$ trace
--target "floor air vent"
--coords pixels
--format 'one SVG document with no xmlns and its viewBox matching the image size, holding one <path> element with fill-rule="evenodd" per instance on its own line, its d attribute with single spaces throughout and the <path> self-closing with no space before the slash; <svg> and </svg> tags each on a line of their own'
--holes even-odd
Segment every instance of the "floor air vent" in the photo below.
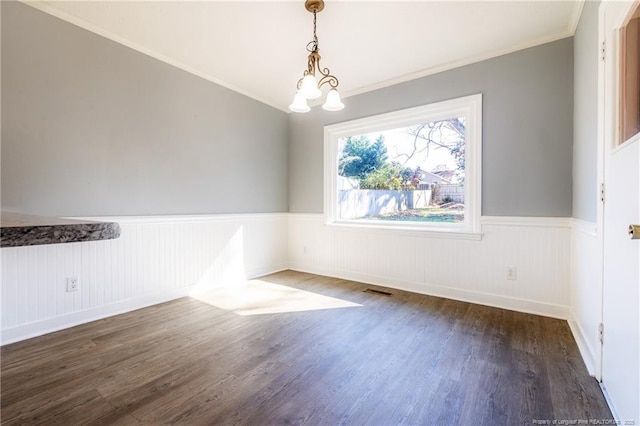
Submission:
<svg viewBox="0 0 640 426">
<path fill-rule="evenodd" d="M 392 293 L 384 291 L 368 288 L 364 290 L 364 292 L 381 295 L 386 296 L 392 296 Z"/>
</svg>

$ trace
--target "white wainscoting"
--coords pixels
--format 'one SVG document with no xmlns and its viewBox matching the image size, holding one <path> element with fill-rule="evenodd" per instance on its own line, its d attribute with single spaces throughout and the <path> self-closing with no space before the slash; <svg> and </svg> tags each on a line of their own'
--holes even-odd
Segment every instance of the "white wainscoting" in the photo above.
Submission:
<svg viewBox="0 0 640 426">
<path fill-rule="evenodd" d="M 223 281 L 247 279 L 284 269 L 288 267 L 287 250 L 288 214 L 270 214 L 88 218 L 119 222 L 122 229 L 122 236 L 116 240 L 9 248 L 1 248 L 2 289 L 1 294 L 1 343 L 5 344 L 123 312 L 128 311 L 205 290 Z M 66 277 L 79 276 L 81 289 L 76 292 L 66 292 Z"/>
<path fill-rule="evenodd" d="M 116 240 L 1 249 L 2 274 L 1 309 L 1 343 L 5 344 L 209 289 L 219 283 L 255 277 L 287 268 L 355 280 L 422 293 L 560 318 L 568 319 L 587 365 L 592 372 L 597 338 L 598 316 L 594 314 L 594 274 L 596 237 L 593 224 L 562 218 L 483 217 L 481 240 L 441 238 L 419 233 L 326 226 L 322 214 L 269 214 L 92 218 L 119 222 L 122 228 L 122 236 Z M 80 277 L 80 292 L 65 292 L 66 277 Z M 506 266 L 517 267 L 517 280 L 506 280 Z"/>
<path fill-rule="evenodd" d="M 596 227 L 595 223 L 572 219 L 571 248 L 571 271 L 570 290 L 571 298 L 570 302 L 571 312 L 570 326 L 590 375 L 599 376 L 598 368 L 600 357 L 600 345 L 598 341 L 598 326 L 602 317 L 602 289 L 601 274 Z"/>
<path fill-rule="evenodd" d="M 322 214 L 289 214 L 289 265 L 291 269 L 354 280 L 421 293 L 565 319 L 569 319 L 570 241 L 570 218 L 483 217 L 482 222 L 482 239 L 478 241 L 463 239 L 436 238 L 416 232 L 401 232 L 351 227 L 325 226 Z M 507 266 L 517 267 L 517 280 L 506 280 Z"/>
</svg>

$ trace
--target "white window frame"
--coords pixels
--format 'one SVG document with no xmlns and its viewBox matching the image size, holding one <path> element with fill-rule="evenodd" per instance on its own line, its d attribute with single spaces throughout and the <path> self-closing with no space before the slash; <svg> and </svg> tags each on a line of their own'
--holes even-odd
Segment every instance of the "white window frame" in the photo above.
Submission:
<svg viewBox="0 0 640 426">
<path fill-rule="evenodd" d="M 324 127 L 324 215 L 326 225 L 394 230 L 414 231 L 429 235 L 476 239 L 480 238 L 481 196 L 482 118 L 482 93 L 458 98 L 335 124 Z M 454 117 L 465 117 L 465 209 L 464 222 L 456 224 L 420 222 L 419 223 L 371 220 L 353 220 L 337 219 L 338 140 L 343 137 L 372 133 L 425 123 L 448 119 Z"/>
</svg>

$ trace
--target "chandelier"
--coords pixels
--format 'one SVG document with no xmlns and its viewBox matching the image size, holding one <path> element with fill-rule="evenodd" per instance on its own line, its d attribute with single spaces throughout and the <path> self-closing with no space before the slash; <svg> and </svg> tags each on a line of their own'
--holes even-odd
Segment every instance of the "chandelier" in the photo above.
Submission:
<svg viewBox="0 0 640 426">
<path fill-rule="evenodd" d="M 313 14 L 313 40 L 307 44 L 307 51 L 309 51 L 307 69 L 304 71 L 303 76 L 297 83 L 297 90 L 292 103 L 288 108 L 294 112 L 303 113 L 311 111 L 307 101 L 317 99 L 322 96 L 321 87 L 327 85 L 329 88 L 326 100 L 322 107 L 328 111 L 338 111 L 344 109 L 344 104 L 341 102 L 339 93 L 337 89 L 339 83 L 337 78 L 333 76 L 328 68 L 321 68 L 320 63 L 321 57 L 319 53 L 318 39 L 316 33 L 316 14 L 324 9 L 324 0 L 305 0 L 305 9 Z M 318 78 L 315 77 L 318 72 Z"/>
</svg>

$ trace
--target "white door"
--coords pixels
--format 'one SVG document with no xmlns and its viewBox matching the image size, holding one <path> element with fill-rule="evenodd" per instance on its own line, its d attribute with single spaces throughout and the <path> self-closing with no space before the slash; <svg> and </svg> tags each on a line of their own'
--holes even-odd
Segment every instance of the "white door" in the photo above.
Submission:
<svg viewBox="0 0 640 426">
<path fill-rule="evenodd" d="M 629 132 L 623 119 L 630 101 L 625 99 L 630 95 L 638 99 L 638 69 L 634 68 L 635 76 L 625 77 L 622 71 L 629 68 L 625 61 L 626 43 L 624 33 L 638 6 L 638 2 L 604 1 L 600 9 L 601 29 L 601 38 L 604 42 L 605 58 L 600 67 L 600 143 L 604 144 L 603 154 L 605 193 L 603 224 L 603 320 L 604 328 L 601 379 L 617 419 L 628 424 L 640 425 L 640 240 L 631 240 L 628 234 L 629 224 L 640 224 L 640 135 L 635 131 Z M 636 43 L 636 60 L 638 48 Z"/>
</svg>

